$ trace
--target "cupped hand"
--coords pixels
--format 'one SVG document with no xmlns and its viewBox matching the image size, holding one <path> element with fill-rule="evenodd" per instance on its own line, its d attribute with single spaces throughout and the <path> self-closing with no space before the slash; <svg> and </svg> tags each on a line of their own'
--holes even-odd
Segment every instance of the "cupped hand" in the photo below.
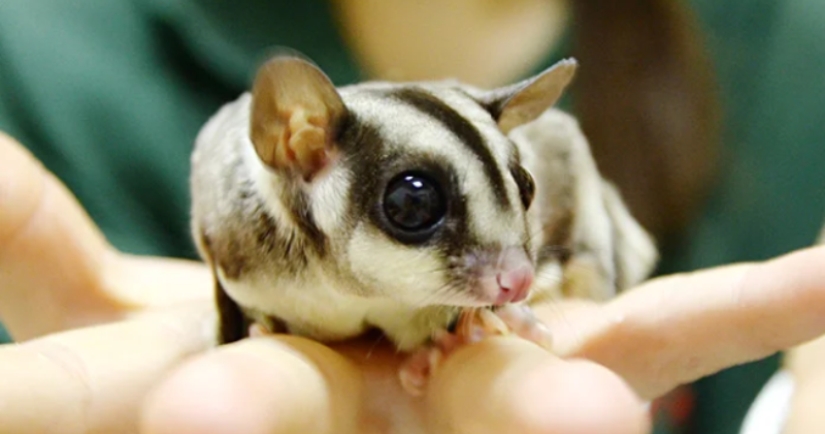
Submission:
<svg viewBox="0 0 825 434">
<path fill-rule="evenodd" d="M 553 329 L 558 357 L 516 338 L 496 338 L 456 351 L 434 377 L 425 397 L 415 400 L 402 392 L 395 377 L 401 358 L 384 341 L 368 338 L 329 347 L 291 336 L 263 337 L 213 349 L 214 318 L 210 298 L 211 279 L 206 269 L 196 262 L 127 256 L 112 249 L 65 188 L 17 143 L 0 136 L 0 314 L 19 343 L 0 349 L 0 432 L 17 433 L 53 432 L 143 432 L 150 433 L 409 432 L 644 433 L 650 426 L 637 397 L 653 398 L 676 386 L 734 364 L 762 357 L 825 332 L 817 307 L 825 301 L 823 249 L 803 251 L 763 264 L 741 265 L 652 281 L 608 304 L 566 303 L 541 308 L 539 314 Z"/>
</svg>

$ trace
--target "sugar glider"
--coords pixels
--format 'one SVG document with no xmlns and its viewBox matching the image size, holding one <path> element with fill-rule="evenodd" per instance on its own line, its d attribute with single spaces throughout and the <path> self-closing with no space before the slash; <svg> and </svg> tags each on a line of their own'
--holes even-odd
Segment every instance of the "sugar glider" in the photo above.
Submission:
<svg viewBox="0 0 825 434">
<path fill-rule="evenodd" d="M 642 280 L 650 271 L 657 257 L 653 241 L 628 212 L 615 188 L 600 176 L 583 135 L 573 117 L 553 107 L 573 77 L 578 63 L 566 59 L 530 79 L 490 91 L 453 81 L 411 82 L 369 82 L 337 88 L 317 66 L 300 56 L 276 56 L 260 67 L 250 92 L 221 108 L 199 132 L 191 160 L 192 232 L 200 254 L 213 270 L 220 319 L 219 342 L 228 343 L 247 337 L 251 324 L 272 332 L 287 332 L 323 341 L 347 340 L 377 327 L 403 352 L 430 347 L 452 332 L 462 312 L 507 312 L 508 307 L 527 306 L 563 297 L 606 298 Z M 508 325 L 520 321 L 512 310 L 504 317 Z"/>
</svg>

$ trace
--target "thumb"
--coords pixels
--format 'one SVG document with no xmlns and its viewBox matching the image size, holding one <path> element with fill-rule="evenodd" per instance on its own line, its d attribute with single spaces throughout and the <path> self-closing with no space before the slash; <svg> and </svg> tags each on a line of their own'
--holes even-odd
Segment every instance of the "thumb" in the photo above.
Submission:
<svg viewBox="0 0 825 434">
<path fill-rule="evenodd" d="M 53 334 L 21 344 L 0 346 L 0 404 L 0 433 L 29 434 L 50 432 L 73 433 L 87 432 L 128 433 L 137 431 L 141 407 L 148 392 L 184 359 L 213 347 L 215 314 L 207 302 L 149 314 L 129 320 Z"/>
</svg>

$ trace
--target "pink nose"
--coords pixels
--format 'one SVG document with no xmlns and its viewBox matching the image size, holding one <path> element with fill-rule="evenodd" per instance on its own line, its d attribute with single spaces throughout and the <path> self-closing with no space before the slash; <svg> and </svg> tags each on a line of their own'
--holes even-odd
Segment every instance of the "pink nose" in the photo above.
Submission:
<svg viewBox="0 0 825 434">
<path fill-rule="evenodd" d="M 496 276 L 496 280 L 500 291 L 496 300 L 497 305 L 522 301 L 528 296 L 530 288 L 533 282 L 533 271 L 528 267 L 521 267 L 513 270 L 499 272 Z"/>
</svg>

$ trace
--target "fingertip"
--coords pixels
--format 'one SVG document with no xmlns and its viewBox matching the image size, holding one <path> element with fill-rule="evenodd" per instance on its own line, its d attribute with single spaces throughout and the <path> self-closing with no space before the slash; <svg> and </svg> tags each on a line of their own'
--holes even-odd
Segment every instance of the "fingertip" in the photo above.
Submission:
<svg viewBox="0 0 825 434">
<path fill-rule="evenodd" d="M 3 163 L 0 172 L 0 241 L 5 242 L 20 230 L 34 213 L 41 200 L 45 179 L 42 175 L 42 166 L 24 146 L 8 135 L 0 132 L 0 159 Z"/>
<path fill-rule="evenodd" d="M 520 421 L 519 433 L 558 433 L 574 434 L 583 433 L 594 434 L 608 432 L 615 434 L 637 434 L 649 432 L 650 421 L 644 405 L 624 381 L 604 367 L 587 360 L 545 362 L 527 371 L 513 384 L 510 410 L 513 414 L 513 419 Z"/>
<path fill-rule="evenodd" d="M 187 363 L 174 373 L 148 397 L 142 419 L 142 432 L 152 434 L 214 434 L 237 433 L 264 434 L 307 432 L 319 433 L 348 431 L 339 428 L 354 424 L 355 410 L 342 409 L 341 388 L 327 380 L 325 370 L 330 369 L 334 371 L 340 367 L 329 367 L 326 354 L 319 356 L 316 348 L 302 342 L 298 347 L 280 342 L 276 338 L 247 339 L 239 343 L 222 347 L 214 352 Z"/>
<path fill-rule="evenodd" d="M 436 432 L 465 432 L 484 433 L 517 432 L 527 434 L 535 433 L 598 434 L 609 432 L 616 434 L 635 434 L 648 432 L 650 423 L 641 403 L 629 387 L 616 374 L 592 362 L 560 360 L 533 344 L 512 338 L 494 338 L 456 352 L 432 380 L 427 402 L 434 417 L 433 424 Z"/>
<path fill-rule="evenodd" d="M 149 434 L 218 434 L 242 432 L 252 434 L 268 432 L 264 429 L 271 424 L 266 414 L 261 414 L 253 399 L 246 375 L 240 375 L 236 368 L 242 368 L 245 363 L 239 360 L 231 361 L 205 357 L 185 364 L 148 396 L 141 421 L 141 432 Z"/>
</svg>

